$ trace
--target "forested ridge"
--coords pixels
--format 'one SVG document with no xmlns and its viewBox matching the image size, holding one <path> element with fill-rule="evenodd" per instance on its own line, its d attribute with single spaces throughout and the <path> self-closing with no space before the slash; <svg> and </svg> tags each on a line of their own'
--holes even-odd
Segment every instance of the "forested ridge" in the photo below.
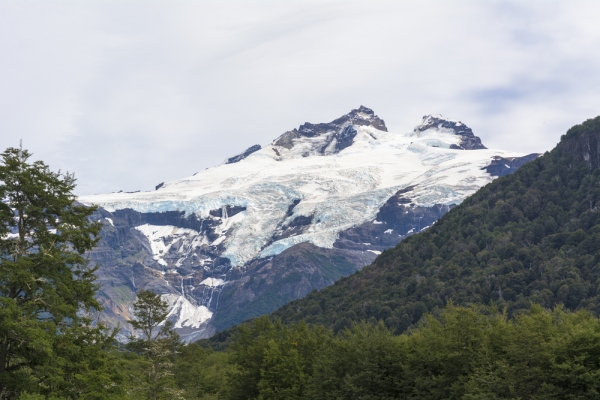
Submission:
<svg viewBox="0 0 600 400">
<path fill-rule="evenodd" d="M 428 315 L 407 333 L 395 336 L 382 324 L 360 323 L 335 335 L 329 330 L 319 326 L 309 326 L 304 322 L 288 325 L 262 317 L 238 329 L 227 352 L 215 352 L 189 345 L 187 351 L 194 349 L 196 356 L 183 355 L 181 360 L 187 359 L 188 373 L 180 382 L 200 398 L 253 399 L 440 399 L 595 399 L 600 397 L 600 320 L 587 311 L 568 312 L 560 308 L 550 311 L 536 305 L 511 319 L 506 313 L 490 308 L 473 306 L 468 308 L 449 305 L 436 316 Z M 226 378 L 215 385 L 209 378 L 220 370 Z"/>
<path fill-rule="evenodd" d="M 516 173 L 496 180 L 481 189 L 447 214 L 426 231 L 408 238 L 395 247 L 382 253 L 373 264 L 327 288 L 290 303 L 272 314 L 286 323 L 301 321 L 326 326 L 338 331 L 358 321 L 384 321 L 386 326 L 399 333 L 418 321 L 423 314 L 442 308 L 452 300 L 455 304 L 494 304 L 512 315 L 521 310 L 529 309 L 532 302 L 547 308 L 560 304 L 571 310 L 586 309 L 596 314 L 600 311 L 600 207 L 600 173 L 598 158 L 600 138 L 600 116 L 570 129 L 556 148 L 522 167 Z"/>
</svg>

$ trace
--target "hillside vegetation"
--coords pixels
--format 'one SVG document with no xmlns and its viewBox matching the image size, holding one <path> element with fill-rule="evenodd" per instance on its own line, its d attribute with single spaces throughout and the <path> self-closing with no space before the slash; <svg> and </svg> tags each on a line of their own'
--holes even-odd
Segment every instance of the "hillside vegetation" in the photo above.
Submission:
<svg viewBox="0 0 600 400">
<path fill-rule="evenodd" d="M 498 179 L 481 189 L 447 214 L 428 230 L 405 240 L 394 248 L 386 251 L 371 265 L 327 288 L 284 306 L 272 315 L 286 323 L 304 321 L 340 330 L 360 321 L 384 321 L 385 325 L 399 334 L 418 321 L 424 313 L 440 309 L 451 301 L 458 305 L 473 304 L 494 304 L 507 310 L 510 315 L 529 308 L 532 302 L 547 308 L 560 304 L 571 310 L 586 309 L 597 314 L 600 310 L 600 208 L 600 171 L 599 167 L 600 116 L 570 129 L 556 148 L 522 167 L 514 174 Z"/>
<path fill-rule="evenodd" d="M 359 324 L 334 336 L 330 330 L 301 323 L 286 326 L 263 317 L 239 328 L 227 353 L 198 350 L 182 355 L 178 362 L 189 371 L 179 380 L 188 393 L 193 393 L 200 398 L 251 399 L 459 399 L 583 399 L 598 398 L 600 389 L 600 340 L 600 320 L 587 311 L 567 312 L 560 308 L 549 311 L 536 306 L 514 318 L 488 308 L 448 306 L 437 316 L 427 316 L 409 333 L 394 335 L 382 325 Z M 215 382 L 209 379 L 217 371 L 224 371 L 226 379 Z M 191 344 L 189 350 L 199 347 Z M 217 361 L 214 355 L 222 355 Z"/>
</svg>

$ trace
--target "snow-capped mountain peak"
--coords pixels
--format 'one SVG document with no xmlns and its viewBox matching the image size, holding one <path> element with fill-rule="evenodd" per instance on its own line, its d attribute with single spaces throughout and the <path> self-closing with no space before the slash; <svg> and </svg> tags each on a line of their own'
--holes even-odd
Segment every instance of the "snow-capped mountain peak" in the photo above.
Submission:
<svg viewBox="0 0 600 400">
<path fill-rule="evenodd" d="M 428 207 L 438 204 L 448 205 L 457 203 L 493 178 L 484 169 L 495 156 L 518 157 L 522 155 L 503 151 L 463 152 L 452 149 L 486 148 L 471 146 L 480 140 L 462 123 L 429 116 L 412 134 L 390 133 L 374 127 L 385 125 L 369 108 L 361 107 L 330 123 L 301 125 L 292 138 L 283 135 L 274 143 L 251 153 L 240 161 L 226 164 L 205 170 L 191 177 L 164 184 L 159 191 L 141 193 L 88 196 L 80 199 L 84 204 L 97 204 L 110 212 L 127 208 L 144 213 L 178 211 L 205 221 L 204 227 L 193 233 L 180 231 L 181 240 L 171 234 L 169 240 L 180 240 L 179 251 L 184 251 L 185 243 L 196 243 L 196 247 L 208 243 L 212 246 L 222 248 L 221 257 L 227 258 L 233 267 L 241 266 L 253 259 L 273 256 L 298 243 L 309 242 L 320 247 L 331 248 L 338 237 L 339 232 L 373 218 L 387 199 L 399 190 L 409 186 L 416 187 L 411 201 L 416 205 Z M 161 231 L 151 224 L 147 227 L 140 225 L 138 230 L 147 236 L 151 243 Z M 210 239 L 201 233 L 208 228 L 209 220 L 217 226 Z M 225 207 L 235 207 L 238 213 L 234 218 L 232 212 L 217 214 Z M 154 258 L 164 269 L 167 262 L 155 251 Z M 308 219 L 301 229 L 294 227 L 299 217 Z M 156 245 L 156 251 L 170 249 L 170 242 Z"/>
<path fill-rule="evenodd" d="M 81 204 L 99 204 L 98 218 L 105 221 L 103 247 L 93 255 L 102 266 L 100 279 L 104 286 L 106 316 L 116 323 L 126 321 L 134 293 L 142 287 L 165 295 L 173 310 L 169 318 L 187 341 L 212 335 L 216 326 L 220 329 L 255 315 L 256 310 L 271 311 L 281 299 L 297 298 L 369 263 L 382 251 L 396 244 L 405 237 L 427 228 L 452 207 L 498 176 L 514 172 L 520 165 L 538 156 L 485 148 L 478 137 L 462 122 L 429 115 L 411 132 L 388 132 L 383 121 L 371 110 L 362 106 L 331 122 L 318 124 L 305 123 L 297 129 L 287 132 L 265 147 L 254 146 L 218 166 L 201 171 L 193 176 L 161 184 L 155 192 L 117 193 L 80 197 Z M 269 289 L 281 281 L 281 288 Z"/>
<path fill-rule="evenodd" d="M 427 133 L 428 134 L 433 135 L 439 133 L 455 135 L 459 137 L 459 142 L 450 144 L 448 148 L 455 149 L 471 150 L 488 149 L 481 142 L 480 138 L 474 135 L 473 130 L 460 121 L 452 120 L 443 116 L 438 114 L 438 115 L 425 115 L 421 124 L 414 128 L 413 133 L 414 136 L 420 137 Z M 439 146 L 443 148 L 447 146 Z"/>
<path fill-rule="evenodd" d="M 341 126 L 348 122 L 354 125 L 367 126 L 371 126 L 379 130 L 386 131 L 387 133 L 387 128 L 384 121 L 377 116 L 372 109 L 370 109 L 361 105 L 358 109 L 354 109 L 347 114 L 331 122 L 331 124 L 335 124 Z"/>
<path fill-rule="evenodd" d="M 296 156 L 305 157 L 317 155 L 318 156 L 336 154 L 348 147 L 351 146 L 357 134 L 357 127 L 371 127 L 380 131 L 387 132 L 387 128 L 384 121 L 377 116 L 372 110 L 361 105 L 360 107 L 331 122 L 314 124 L 307 122 L 303 124 L 297 129 L 286 132 L 276 139 L 272 144 L 274 153 L 279 157 L 287 158 Z M 287 157 L 283 157 L 281 153 L 288 153 Z"/>
</svg>

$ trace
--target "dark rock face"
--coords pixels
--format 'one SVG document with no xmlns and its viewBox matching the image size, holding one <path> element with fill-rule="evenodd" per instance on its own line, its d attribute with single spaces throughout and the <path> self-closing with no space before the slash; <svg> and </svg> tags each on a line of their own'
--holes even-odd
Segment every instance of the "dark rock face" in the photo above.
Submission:
<svg viewBox="0 0 600 400">
<path fill-rule="evenodd" d="M 582 124 L 573 126 L 562 138 L 557 147 L 558 151 L 570 153 L 583 160 L 587 163 L 590 169 L 594 170 L 600 167 L 600 117 L 587 120 Z"/>
<path fill-rule="evenodd" d="M 415 128 L 414 132 L 417 134 L 432 128 L 439 129 L 448 129 L 453 131 L 456 135 L 461 137 L 461 145 L 452 145 L 451 148 L 467 150 L 488 149 L 481 142 L 480 138 L 474 135 L 473 130 L 459 121 L 452 121 L 439 116 L 428 115 L 423 117 L 423 121 L 422 124 Z"/>
<path fill-rule="evenodd" d="M 246 210 L 246 207 L 238 206 L 227 206 L 214 210 L 212 210 L 208 213 L 212 216 L 220 218 L 228 218 L 233 216 L 241 212 Z"/>
<path fill-rule="evenodd" d="M 490 175 L 499 177 L 503 176 L 508 175 L 514 172 L 523 165 L 528 162 L 538 158 L 541 154 L 537 153 L 534 153 L 521 157 L 504 158 L 498 156 L 493 158 L 491 163 L 486 167 L 484 168 Z"/>
<path fill-rule="evenodd" d="M 223 222 L 223 215 L 232 216 L 246 209 L 232 206 L 210 211 L 210 218 L 200 219 L 195 215 L 185 216 L 184 212 L 141 213 L 128 209 L 111 212 L 101 209 L 93 217 L 104 222 L 100 243 L 90 254 L 91 262 L 100 265 L 96 274 L 100 285 L 99 300 L 104 308 L 102 317 L 115 326 L 119 323 L 123 328 L 121 338 L 126 338 L 130 331 L 127 320 L 131 318 L 131 306 L 138 290 L 149 289 L 157 293 L 183 295 L 194 305 L 204 305 L 210 309 L 216 309 L 222 287 L 209 287 L 200 283 L 207 278 L 219 278 L 225 280 L 231 280 L 239 270 L 232 270 L 229 259 L 220 257 L 223 251 L 222 244 L 204 244 L 192 249 L 186 248 L 183 240 L 176 238 L 167 243 L 171 248 L 162 256 L 167 265 L 160 264 L 154 257 L 150 242 L 146 236 L 135 228 L 145 224 L 156 226 L 170 226 L 195 230 L 199 236 L 207 238 L 209 243 L 214 242 L 221 236 L 216 230 Z M 186 332 L 190 335 L 195 335 L 195 339 L 214 333 L 214 329 L 210 324 L 201 328 L 203 332 Z"/>
<path fill-rule="evenodd" d="M 281 226 L 275 233 L 269 243 L 270 244 L 276 241 L 289 237 L 302 234 L 304 232 L 308 229 L 314 218 L 314 214 L 309 216 L 298 216 L 292 220 L 289 224 Z"/>
<path fill-rule="evenodd" d="M 303 137 L 310 138 L 327 135 L 327 139 L 318 151 L 319 154 L 324 155 L 326 150 L 331 143 L 335 140 L 335 151 L 336 153 L 351 145 L 357 132 L 351 125 L 367 126 L 371 126 L 377 129 L 388 132 L 384 121 L 377 116 L 372 110 L 363 106 L 361 106 L 349 113 L 329 123 L 312 124 L 307 122 L 296 129 L 286 132 L 273 142 L 274 145 L 290 149 L 294 146 L 294 139 Z"/>
<path fill-rule="evenodd" d="M 330 285 L 339 279 L 356 271 L 374 260 L 376 254 L 348 250 L 319 248 L 309 243 L 302 243 L 288 249 L 276 256 L 271 258 L 254 260 L 245 266 L 243 275 L 224 289 L 220 297 L 219 309 L 215 313 L 212 323 L 217 330 L 222 330 L 248 319 L 271 312 L 292 300 L 303 297 L 313 290 L 318 290 Z"/>
<path fill-rule="evenodd" d="M 372 126 L 378 130 L 387 131 L 384 120 L 380 119 L 377 115 L 375 115 L 374 111 L 364 106 L 360 106 L 359 109 L 354 109 L 349 113 L 331 122 L 333 123 L 331 124 L 342 125 L 346 122 L 349 122 L 355 125 L 368 126 Z"/>
<path fill-rule="evenodd" d="M 405 238 L 428 228 L 438 219 L 455 206 L 454 204 L 448 205 L 437 204 L 431 207 L 415 206 L 406 195 L 410 195 L 411 187 L 396 193 L 380 210 L 375 220 L 367 222 L 341 233 L 334 246 L 335 248 L 366 251 L 376 254 L 394 246 Z"/>
<path fill-rule="evenodd" d="M 242 153 L 238 155 L 229 158 L 223 163 L 225 164 L 229 164 L 236 163 L 244 159 L 253 153 L 257 151 L 261 150 L 261 146 L 257 144 L 258 145 L 254 145 L 247 149 Z"/>
<path fill-rule="evenodd" d="M 352 145 L 355 135 L 356 137 L 357 131 L 350 125 L 340 131 L 336 133 L 334 137 L 336 141 L 335 147 L 336 153 Z"/>
</svg>

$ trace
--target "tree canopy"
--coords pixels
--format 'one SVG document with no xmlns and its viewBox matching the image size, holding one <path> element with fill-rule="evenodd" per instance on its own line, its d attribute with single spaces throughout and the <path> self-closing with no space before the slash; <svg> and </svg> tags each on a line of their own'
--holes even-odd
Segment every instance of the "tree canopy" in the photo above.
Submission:
<svg viewBox="0 0 600 400">
<path fill-rule="evenodd" d="M 13 398 L 24 392 L 51 394 L 66 397 L 80 397 L 82 392 L 97 391 L 109 393 L 114 384 L 110 381 L 118 375 L 107 362 L 108 355 L 103 351 L 113 340 L 112 334 L 101 325 L 92 324 L 91 314 L 100 308 L 94 296 L 96 291 L 94 267 L 88 265 L 85 252 L 92 249 L 102 226 L 89 218 L 96 209 L 77 205 L 74 193 L 75 179 L 72 174 L 51 171 L 42 161 L 30 162 L 31 153 L 20 148 L 8 148 L 0 157 L 0 398 Z"/>
<path fill-rule="evenodd" d="M 129 393 L 132 398 L 156 400 L 161 399 L 176 399 L 181 398 L 181 391 L 176 388 L 173 370 L 173 358 L 180 350 L 182 346 L 179 336 L 173 329 L 173 324 L 167 320 L 169 306 L 159 295 L 149 290 L 141 290 L 138 294 L 134 306 L 134 319 L 129 321 L 135 330 L 142 334 L 138 337 L 131 336 L 127 348 L 140 356 L 136 364 L 131 369 L 132 384 Z"/>
<path fill-rule="evenodd" d="M 478 306 L 460 307 L 450 304 L 436 315 L 428 314 L 408 332 L 396 336 L 382 323 L 358 323 L 335 334 L 331 330 L 301 323 L 286 325 L 263 316 L 238 328 L 226 353 L 220 359 L 209 361 L 212 352 L 200 349 L 182 355 L 176 362 L 188 365 L 194 360 L 198 368 L 187 373 L 196 376 L 198 381 L 205 382 L 208 369 L 225 371 L 226 381 L 216 381 L 219 385 L 202 385 L 195 398 L 219 398 L 235 400 L 266 399 L 405 399 L 409 400 L 482 399 L 595 399 L 600 397 L 600 320 L 587 310 L 571 312 L 562 307 L 546 310 L 537 305 L 511 318 L 504 312 L 495 308 Z M 181 387 L 194 387 L 195 379 L 187 379 Z"/>
</svg>

